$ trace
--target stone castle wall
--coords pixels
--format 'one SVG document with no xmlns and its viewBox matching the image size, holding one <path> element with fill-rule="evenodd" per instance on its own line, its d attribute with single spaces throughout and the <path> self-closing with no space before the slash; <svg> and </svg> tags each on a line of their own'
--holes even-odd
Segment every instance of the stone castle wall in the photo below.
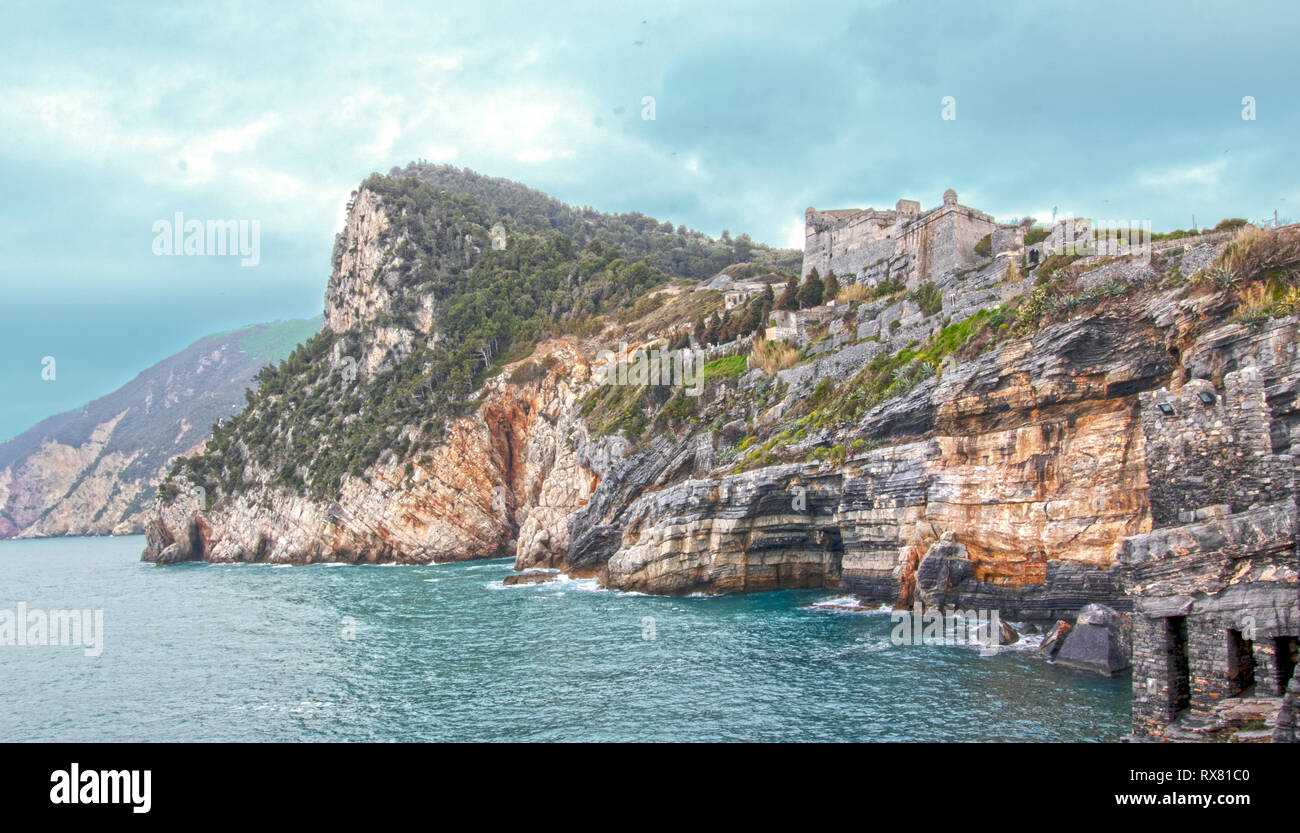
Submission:
<svg viewBox="0 0 1300 833">
<path fill-rule="evenodd" d="M 1149 471 L 1152 521 L 1158 527 L 1204 519 L 1211 507 L 1220 507 L 1218 514 L 1236 513 L 1256 504 L 1273 503 L 1292 494 L 1294 466 L 1290 455 L 1273 455 L 1270 433 L 1271 415 L 1265 394 L 1263 376 L 1257 368 L 1249 367 L 1225 374 L 1222 392 L 1206 379 L 1190 379 L 1176 396 L 1165 388 L 1142 394 L 1142 421 L 1147 440 L 1145 452 Z"/>
<path fill-rule="evenodd" d="M 822 276 L 831 271 L 851 282 L 873 283 L 886 278 L 899 279 L 911 288 L 960 269 L 973 267 L 980 259 L 974 252 L 975 243 L 999 228 L 991 216 L 959 204 L 953 191 L 947 191 L 941 206 L 922 213 L 916 201 L 900 200 L 894 210 L 853 210 L 819 211 L 811 207 L 806 210 L 805 250 L 802 275 L 806 277 L 815 267 Z"/>
<path fill-rule="evenodd" d="M 810 206 L 805 215 L 805 243 L 802 276 L 806 276 L 816 267 L 822 276 L 833 270 L 837 276 L 856 276 L 868 267 L 890 260 L 899 254 L 902 230 L 898 212 L 872 210 L 819 212 Z"/>
</svg>

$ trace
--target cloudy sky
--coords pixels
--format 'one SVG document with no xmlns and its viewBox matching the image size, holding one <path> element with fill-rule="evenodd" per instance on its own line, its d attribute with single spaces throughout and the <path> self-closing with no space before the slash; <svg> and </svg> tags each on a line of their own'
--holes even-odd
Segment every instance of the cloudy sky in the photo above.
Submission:
<svg viewBox="0 0 1300 833">
<path fill-rule="evenodd" d="M 803 208 L 890 206 L 901 196 L 936 206 L 945 187 L 998 218 L 1060 214 L 1150 220 L 1156 230 L 1208 225 L 1225 216 L 1299 218 L 1296 11 L 1294 4 L 1124 3 L 1067 7 L 1051 3 L 699 3 L 503 4 L 474 3 L 319 3 L 291 12 L 289 4 L 8 3 L 0 41 L 0 224 L 0 439 L 116 388 L 145 367 L 204 335 L 256 322 L 316 315 L 320 311 L 331 247 L 349 193 L 364 176 L 416 159 L 449 163 L 524 182 L 571 203 L 647 214 L 714 234 L 726 229 L 777 245 L 801 245 Z M 190 219 L 258 219 L 261 263 L 244 269 L 234 257 L 155 257 L 153 224 L 180 211 Z M 45 356 L 58 361 L 55 381 L 40 379 Z M 1253 99 L 1255 119 L 1242 119 L 1247 95 Z M 949 95 L 957 118 L 942 118 Z"/>
</svg>

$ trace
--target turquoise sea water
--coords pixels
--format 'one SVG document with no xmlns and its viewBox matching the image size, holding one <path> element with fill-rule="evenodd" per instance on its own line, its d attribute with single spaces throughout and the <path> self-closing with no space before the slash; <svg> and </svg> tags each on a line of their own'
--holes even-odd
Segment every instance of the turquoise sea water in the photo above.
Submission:
<svg viewBox="0 0 1300 833">
<path fill-rule="evenodd" d="M 506 588 L 499 582 L 511 570 L 508 560 L 425 566 L 153 566 L 139 563 L 142 537 L 0 542 L 0 609 L 103 609 L 103 654 L 92 658 L 76 647 L 0 646 L 0 680 L 6 693 L 0 715 L 0 741 L 414 741 L 437 740 L 1069 741 L 1116 740 L 1128 731 L 1130 681 L 1092 678 L 1042 663 L 1022 651 L 984 657 L 965 647 L 892 647 L 889 615 L 810 608 L 833 593 L 797 591 L 705 598 L 667 599 L 599 590 L 589 581 Z"/>
</svg>

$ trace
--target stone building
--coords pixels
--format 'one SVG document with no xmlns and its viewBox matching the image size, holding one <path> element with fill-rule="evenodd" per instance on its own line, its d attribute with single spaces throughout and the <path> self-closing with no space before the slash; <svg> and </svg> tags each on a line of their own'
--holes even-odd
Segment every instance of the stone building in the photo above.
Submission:
<svg viewBox="0 0 1300 833">
<path fill-rule="evenodd" d="M 899 279 L 910 288 L 958 270 L 975 266 L 981 259 L 975 252 L 976 243 L 1000 228 L 991 216 L 958 203 L 956 193 L 950 189 L 944 193 L 941 206 L 922 212 L 917 201 L 899 200 L 893 210 L 855 209 L 819 211 L 810 206 L 805 213 L 805 243 L 802 275 L 806 276 L 815 267 L 823 277 L 830 271 L 850 282 L 873 282 L 882 278 Z M 1018 253 L 1014 227 L 1006 227 L 1011 236 L 1004 236 L 997 242 L 1009 253 Z M 1023 248 L 1023 232 L 1018 245 Z"/>
<path fill-rule="evenodd" d="M 1253 365 L 1223 374 L 1221 391 L 1208 379 L 1191 379 L 1176 393 L 1163 389 L 1140 394 L 1153 530 L 1124 540 L 1119 559 L 1133 614 L 1133 736 L 1138 739 L 1267 740 L 1275 730 L 1287 687 L 1294 677 L 1300 648 L 1300 567 L 1296 547 L 1295 461 L 1290 453 L 1275 453 L 1274 426 L 1262 373 Z M 1290 439 L 1300 442 L 1294 427 Z"/>
<path fill-rule="evenodd" d="M 808 333 L 811 329 L 827 323 L 836 315 L 836 306 L 832 304 L 824 304 L 811 309 L 791 310 L 773 309 L 769 314 L 768 324 L 765 337 L 775 341 L 785 340 L 800 347 L 806 347 L 808 343 Z M 841 313 L 845 309 L 840 307 Z"/>
<path fill-rule="evenodd" d="M 763 281 L 753 280 L 734 282 L 723 290 L 724 294 L 724 309 L 730 310 L 743 305 L 756 296 L 768 289 L 769 284 Z"/>
</svg>

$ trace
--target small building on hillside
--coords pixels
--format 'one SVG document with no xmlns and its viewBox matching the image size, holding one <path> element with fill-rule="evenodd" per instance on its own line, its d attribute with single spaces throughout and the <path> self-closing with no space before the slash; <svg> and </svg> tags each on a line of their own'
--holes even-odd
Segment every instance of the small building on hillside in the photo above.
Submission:
<svg viewBox="0 0 1300 833">
<path fill-rule="evenodd" d="M 746 280 L 734 282 L 724 290 L 724 309 L 730 310 L 743 305 L 752 298 L 763 293 L 769 285 L 763 281 L 753 280 Z"/>
</svg>

